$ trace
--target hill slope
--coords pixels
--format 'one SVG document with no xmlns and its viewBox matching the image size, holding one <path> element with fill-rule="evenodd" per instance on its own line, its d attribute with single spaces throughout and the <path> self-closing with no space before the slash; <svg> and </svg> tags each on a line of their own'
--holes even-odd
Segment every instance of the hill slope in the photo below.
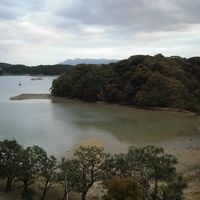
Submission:
<svg viewBox="0 0 200 200">
<path fill-rule="evenodd" d="M 183 108 L 197 112 L 200 111 L 200 57 L 194 57 L 189 59 L 178 57 L 165 57 L 159 54 L 155 56 L 142 56 L 144 55 L 133 56 L 128 59 L 120 61 L 119 62 L 101 66 L 95 65 L 79 65 L 69 70 L 66 74 L 62 75 L 52 83 L 52 94 L 56 96 L 61 96 L 79 99 L 86 101 L 102 101 L 130 105 L 142 106 Z"/>
<path fill-rule="evenodd" d="M 67 72 L 69 68 L 73 67 L 69 65 L 42 65 L 31 67 L 24 65 L 15 65 L 4 63 L 0 63 L 0 75 L 7 74 L 17 75 L 30 74 L 34 75 L 38 74 L 45 75 L 58 75 L 62 73 Z"/>
</svg>

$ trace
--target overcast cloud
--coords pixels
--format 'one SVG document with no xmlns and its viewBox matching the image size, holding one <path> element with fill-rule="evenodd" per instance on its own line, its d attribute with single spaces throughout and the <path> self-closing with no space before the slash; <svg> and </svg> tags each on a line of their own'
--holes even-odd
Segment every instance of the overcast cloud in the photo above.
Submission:
<svg viewBox="0 0 200 200">
<path fill-rule="evenodd" d="M 57 63 L 69 58 L 104 58 L 123 59 L 135 54 L 148 54 L 152 55 L 161 53 L 167 56 L 176 55 L 187 57 L 196 56 L 200 55 L 200 0 L 99 0 L 8 0 L 0 0 L 0 62 L 19 63 L 31 65 L 44 64 L 52 64 Z"/>
</svg>

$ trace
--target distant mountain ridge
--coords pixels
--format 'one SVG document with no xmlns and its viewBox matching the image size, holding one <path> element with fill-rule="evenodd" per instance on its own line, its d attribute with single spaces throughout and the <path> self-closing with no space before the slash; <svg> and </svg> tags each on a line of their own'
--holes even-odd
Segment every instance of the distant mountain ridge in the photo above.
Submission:
<svg viewBox="0 0 200 200">
<path fill-rule="evenodd" d="M 83 58 L 85 59 L 80 58 L 76 58 L 74 59 L 68 59 L 63 62 L 62 62 L 58 64 L 69 65 L 86 64 L 98 64 L 96 65 L 105 64 L 114 63 L 118 62 L 118 60 L 112 59 L 97 59 Z"/>
</svg>

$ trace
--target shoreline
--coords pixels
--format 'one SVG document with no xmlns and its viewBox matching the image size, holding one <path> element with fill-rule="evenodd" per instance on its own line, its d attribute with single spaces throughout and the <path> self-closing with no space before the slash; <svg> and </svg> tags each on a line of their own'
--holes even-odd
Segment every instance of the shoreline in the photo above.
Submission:
<svg viewBox="0 0 200 200">
<path fill-rule="evenodd" d="M 106 105 L 119 107 L 123 108 L 136 109 L 154 111 L 171 112 L 178 113 L 182 113 L 182 114 L 198 116 L 197 114 L 191 111 L 179 108 L 161 107 L 140 107 L 129 105 L 114 104 L 102 101 L 92 102 L 88 102 L 82 101 L 78 99 L 72 99 L 65 97 L 55 97 L 53 96 L 49 93 L 23 93 L 16 96 L 15 96 L 8 98 L 13 101 L 20 100 L 26 100 L 43 99 L 61 100 L 69 100 L 74 102 L 78 102 L 91 104 L 102 105 Z"/>
<path fill-rule="evenodd" d="M 52 99 L 52 97 L 49 93 L 45 93 L 39 94 L 40 93 L 35 94 L 31 93 L 30 94 L 28 93 L 25 93 L 15 96 L 8 98 L 13 101 L 18 100 L 24 100 L 39 99 Z"/>
</svg>

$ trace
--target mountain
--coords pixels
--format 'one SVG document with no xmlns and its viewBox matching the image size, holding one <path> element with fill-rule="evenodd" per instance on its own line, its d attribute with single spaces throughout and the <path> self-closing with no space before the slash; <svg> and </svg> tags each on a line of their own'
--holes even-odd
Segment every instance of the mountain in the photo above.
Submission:
<svg viewBox="0 0 200 200">
<path fill-rule="evenodd" d="M 112 59 L 92 59 L 86 58 L 84 59 L 78 58 L 74 59 L 68 59 L 63 62 L 59 63 L 60 64 L 70 65 L 85 64 L 98 64 L 96 65 L 105 64 L 114 63 L 118 62 L 118 60 Z"/>
</svg>

